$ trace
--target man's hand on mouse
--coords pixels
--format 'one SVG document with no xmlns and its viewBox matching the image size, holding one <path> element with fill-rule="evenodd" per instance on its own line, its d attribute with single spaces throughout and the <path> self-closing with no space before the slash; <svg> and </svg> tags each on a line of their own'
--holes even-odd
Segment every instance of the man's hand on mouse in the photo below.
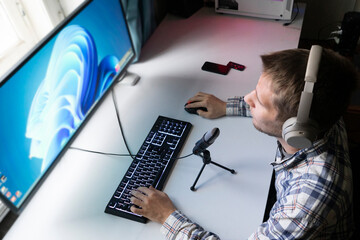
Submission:
<svg viewBox="0 0 360 240">
<path fill-rule="evenodd" d="M 211 94 L 204 93 L 202 92 L 198 92 L 197 94 L 188 100 L 189 105 L 187 103 L 186 108 L 206 107 L 207 111 L 199 110 L 197 112 L 199 116 L 206 118 L 212 119 L 221 117 L 226 115 L 226 102 L 223 101 Z"/>
</svg>

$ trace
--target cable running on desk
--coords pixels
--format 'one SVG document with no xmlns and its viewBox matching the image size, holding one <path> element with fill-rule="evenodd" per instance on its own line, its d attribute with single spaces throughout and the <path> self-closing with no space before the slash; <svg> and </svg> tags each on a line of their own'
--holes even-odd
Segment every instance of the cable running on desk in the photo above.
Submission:
<svg viewBox="0 0 360 240">
<path fill-rule="evenodd" d="M 119 126 L 123 139 L 124 142 L 128 152 L 128 154 L 117 153 L 113 153 L 98 151 L 92 150 L 76 147 L 69 147 L 69 149 L 71 149 L 86 152 L 91 153 L 104 155 L 109 156 L 127 157 L 131 156 L 134 160 L 135 155 L 130 152 L 126 139 L 124 136 L 124 134 L 122 126 L 120 119 L 117 105 L 116 100 L 114 93 L 113 94 L 113 100 L 116 111 L 117 117 L 118 122 Z M 174 160 L 183 159 L 191 156 L 195 154 L 194 153 L 190 153 L 190 154 L 184 156 L 178 157 L 173 157 L 172 160 Z"/>
<path fill-rule="evenodd" d="M 126 139 L 124 135 L 124 133 L 122 125 L 120 118 L 118 107 L 116 99 L 116 96 L 114 92 L 114 89 L 112 89 L 112 96 L 114 104 L 114 105 L 116 112 L 118 123 L 123 139 L 125 145 L 127 149 L 129 154 L 128 156 L 131 156 L 134 160 L 134 156 L 137 156 L 133 154 L 132 154 L 128 146 Z M 174 160 L 186 158 L 194 154 L 192 152 L 191 154 L 185 155 L 186 156 L 171 158 Z M 119 157 L 121 155 L 120 153 Z M 191 124 L 190 125 L 191 127 Z"/>
<path fill-rule="evenodd" d="M 97 154 L 109 156 L 126 157 L 133 156 L 133 157 L 137 155 L 123 154 L 119 153 L 115 153 L 103 152 L 91 150 L 75 147 L 69 147 L 69 149 L 71 149 L 85 152 Z M 184 156 L 173 158 L 172 159 L 174 160 L 183 159 L 191 156 L 195 154 L 192 153 Z"/>
</svg>

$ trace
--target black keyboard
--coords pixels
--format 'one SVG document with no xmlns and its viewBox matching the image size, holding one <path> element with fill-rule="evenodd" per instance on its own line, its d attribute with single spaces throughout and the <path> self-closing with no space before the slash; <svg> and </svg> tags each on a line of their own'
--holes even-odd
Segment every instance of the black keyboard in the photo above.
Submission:
<svg viewBox="0 0 360 240">
<path fill-rule="evenodd" d="M 165 181 L 189 133 L 192 126 L 191 123 L 169 118 L 167 117 L 159 116 L 146 138 L 117 188 L 106 207 L 105 212 L 111 214 L 140 222 L 146 223 L 147 219 L 130 211 L 131 204 L 130 199 L 131 195 L 130 191 L 141 186 L 145 186 L 147 187 L 151 185 L 157 189 L 162 190 Z"/>
</svg>

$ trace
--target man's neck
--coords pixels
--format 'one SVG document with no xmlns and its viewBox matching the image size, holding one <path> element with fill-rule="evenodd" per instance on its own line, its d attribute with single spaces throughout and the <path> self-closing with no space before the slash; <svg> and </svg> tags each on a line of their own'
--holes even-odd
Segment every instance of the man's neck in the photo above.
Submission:
<svg viewBox="0 0 360 240">
<path fill-rule="evenodd" d="M 284 151 L 289 154 L 293 154 L 300 150 L 300 149 L 295 148 L 286 143 L 286 141 L 282 138 L 277 138 L 277 139 L 280 143 Z"/>
</svg>

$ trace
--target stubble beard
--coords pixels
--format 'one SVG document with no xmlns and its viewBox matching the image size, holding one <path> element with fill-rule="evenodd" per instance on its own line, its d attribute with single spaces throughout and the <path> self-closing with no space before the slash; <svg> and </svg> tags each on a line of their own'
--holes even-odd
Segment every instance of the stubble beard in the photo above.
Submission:
<svg viewBox="0 0 360 240">
<path fill-rule="evenodd" d="M 282 138 L 282 123 L 281 125 L 278 121 L 276 122 L 271 124 L 264 129 L 265 128 L 258 126 L 253 120 L 253 124 L 254 126 L 258 131 L 268 135 L 272 137 L 278 138 Z"/>
</svg>

